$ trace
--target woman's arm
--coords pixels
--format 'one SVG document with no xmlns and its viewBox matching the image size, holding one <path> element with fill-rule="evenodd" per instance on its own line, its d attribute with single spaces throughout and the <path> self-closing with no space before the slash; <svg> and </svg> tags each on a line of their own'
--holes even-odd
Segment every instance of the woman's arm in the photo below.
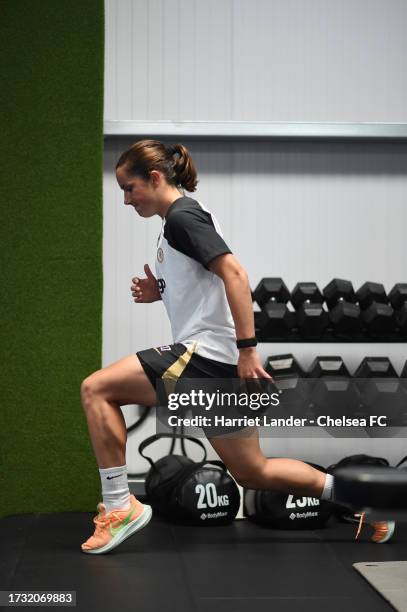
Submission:
<svg viewBox="0 0 407 612">
<path fill-rule="evenodd" d="M 221 255 L 217 257 L 209 263 L 208 267 L 211 271 L 219 276 L 224 282 L 226 294 L 235 325 L 237 339 L 251 338 L 255 336 L 255 330 L 253 309 L 249 282 L 247 273 L 233 255 L 229 253 Z M 238 372 L 241 378 L 257 378 L 259 377 L 270 378 L 272 377 L 263 369 L 259 355 L 255 347 L 250 347 L 239 350 Z"/>
</svg>

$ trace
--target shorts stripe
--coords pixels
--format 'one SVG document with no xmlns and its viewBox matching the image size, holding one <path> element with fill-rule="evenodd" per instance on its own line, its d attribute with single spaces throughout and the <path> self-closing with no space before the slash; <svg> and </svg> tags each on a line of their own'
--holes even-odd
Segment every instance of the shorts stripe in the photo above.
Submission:
<svg viewBox="0 0 407 612">
<path fill-rule="evenodd" d="M 167 394 L 174 392 L 176 384 L 189 362 L 191 358 L 195 351 L 197 343 L 195 342 L 163 373 L 162 378 L 164 382 L 164 386 Z"/>
</svg>

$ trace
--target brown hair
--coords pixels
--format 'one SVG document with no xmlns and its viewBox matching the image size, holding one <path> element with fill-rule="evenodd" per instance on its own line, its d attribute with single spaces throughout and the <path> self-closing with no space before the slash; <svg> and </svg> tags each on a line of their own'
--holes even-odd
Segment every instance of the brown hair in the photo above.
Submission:
<svg viewBox="0 0 407 612">
<path fill-rule="evenodd" d="M 197 177 L 197 172 L 188 149 L 182 144 L 167 145 L 157 140 L 141 140 L 132 145 L 129 149 L 122 153 L 116 165 L 116 169 L 122 166 L 126 166 L 126 170 L 132 175 L 138 176 L 148 181 L 152 170 L 158 170 L 163 173 L 168 183 L 176 186 L 180 185 L 188 191 L 191 192 L 195 191 L 198 182 Z"/>
</svg>

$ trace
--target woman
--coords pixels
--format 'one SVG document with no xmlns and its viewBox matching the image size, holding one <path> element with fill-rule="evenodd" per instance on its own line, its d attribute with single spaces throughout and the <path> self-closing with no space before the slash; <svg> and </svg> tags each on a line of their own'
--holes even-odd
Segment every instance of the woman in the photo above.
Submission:
<svg viewBox="0 0 407 612">
<path fill-rule="evenodd" d="M 152 510 L 129 493 L 125 455 L 127 430 L 120 406 L 130 404 L 153 406 L 157 404 L 156 380 L 183 376 L 194 378 L 214 377 L 220 379 L 231 377 L 246 379 L 270 378 L 263 368 L 257 351 L 251 294 L 247 274 L 224 241 L 216 218 L 200 203 L 180 191 L 179 186 L 193 193 L 198 183 L 196 170 L 188 149 L 180 144 L 169 146 L 154 140 L 143 140 L 136 143 L 121 155 L 116 165 L 116 178 L 124 194 L 124 205 L 133 207 L 143 219 L 159 214 L 163 222 L 157 245 L 156 277 L 145 264 L 145 278 L 133 278 L 131 292 L 136 304 L 163 300 L 171 323 L 174 344 L 147 349 L 124 358 L 90 375 L 81 384 L 81 397 L 101 477 L 103 502 L 98 505 L 98 515 L 94 519 L 96 531 L 81 547 L 84 552 L 96 554 L 106 552 L 147 524 Z M 272 488 L 303 496 L 332 499 L 333 478 L 303 462 L 284 458 L 267 459 L 260 449 L 257 429 L 246 430 L 245 435 L 220 436 L 210 427 L 205 432 L 211 444 L 237 482 L 244 487 L 256 489 Z M 389 530 L 381 530 L 377 538 L 388 538 Z"/>
</svg>

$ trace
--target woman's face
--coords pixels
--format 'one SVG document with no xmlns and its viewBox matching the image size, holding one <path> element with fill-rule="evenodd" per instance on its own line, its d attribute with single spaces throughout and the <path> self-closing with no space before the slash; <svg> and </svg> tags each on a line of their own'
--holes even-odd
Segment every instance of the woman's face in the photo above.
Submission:
<svg viewBox="0 0 407 612">
<path fill-rule="evenodd" d="M 125 167 L 120 167 L 116 169 L 116 178 L 120 187 L 124 192 L 124 204 L 127 205 L 133 206 L 139 215 L 143 217 L 150 217 L 157 213 L 155 203 L 155 195 L 153 187 L 150 183 L 145 181 L 139 177 L 130 175 L 126 172 Z"/>
</svg>

